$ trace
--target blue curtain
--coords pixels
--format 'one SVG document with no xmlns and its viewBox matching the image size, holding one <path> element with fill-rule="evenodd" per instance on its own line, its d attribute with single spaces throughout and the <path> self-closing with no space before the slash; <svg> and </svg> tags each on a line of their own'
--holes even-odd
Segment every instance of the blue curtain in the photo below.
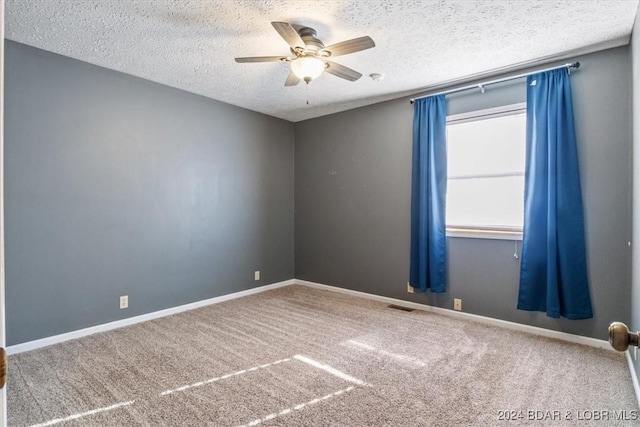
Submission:
<svg viewBox="0 0 640 427">
<path fill-rule="evenodd" d="M 412 178 L 411 224 L 410 285 L 423 291 L 446 292 L 446 237 L 445 210 L 447 175 L 446 140 L 446 98 L 442 95 L 415 100 L 414 106 Z"/>
<path fill-rule="evenodd" d="M 564 68 L 529 76 L 527 80 L 527 155 L 525 175 L 525 204 L 523 241 L 518 309 L 546 312 L 548 316 L 557 318 L 561 316 L 570 319 L 583 319 L 593 317 L 588 283 L 582 198 L 573 114 L 572 97 L 568 70 Z"/>
</svg>

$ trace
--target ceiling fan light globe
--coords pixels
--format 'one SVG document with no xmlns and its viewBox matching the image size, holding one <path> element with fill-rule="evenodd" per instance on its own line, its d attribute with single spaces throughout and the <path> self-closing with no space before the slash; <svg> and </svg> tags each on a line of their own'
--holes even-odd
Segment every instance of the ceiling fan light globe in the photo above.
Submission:
<svg viewBox="0 0 640 427">
<path fill-rule="evenodd" d="M 294 74 L 298 77 L 303 80 L 308 81 L 312 80 L 320 76 L 323 72 L 325 68 L 325 63 L 320 59 L 313 57 L 308 56 L 296 59 L 291 62 L 291 68 Z"/>
</svg>

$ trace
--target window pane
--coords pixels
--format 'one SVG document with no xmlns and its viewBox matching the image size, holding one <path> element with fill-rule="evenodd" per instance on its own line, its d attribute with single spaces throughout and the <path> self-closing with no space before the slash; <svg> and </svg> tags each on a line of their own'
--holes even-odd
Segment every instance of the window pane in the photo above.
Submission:
<svg viewBox="0 0 640 427">
<path fill-rule="evenodd" d="M 456 124 L 448 124 L 447 129 L 448 171 L 449 177 L 464 176 L 474 176 L 491 174 L 524 173 L 525 157 L 525 133 L 526 115 L 521 113 L 516 115 L 486 119 Z"/>
<path fill-rule="evenodd" d="M 494 112 L 479 111 L 477 118 L 468 118 L 464 121 L 447 123 L 448 188 L 447 193 L 447 227 L 505 228 L 522 228 L 523 223 L 526 116 L 526 112 L 522 110 L 506 116 L 501 116 Z"/>
<path fill-rule="evenodd" d="M 447 226 L 474 226 L 485 227 L 489 226 L 504 227 L 516 227 L 521 228 L 523 224 L 524 188 L 524 176 L 515 177 L 485 178 L 449 180 L 447 191 Z"/>
</svg>

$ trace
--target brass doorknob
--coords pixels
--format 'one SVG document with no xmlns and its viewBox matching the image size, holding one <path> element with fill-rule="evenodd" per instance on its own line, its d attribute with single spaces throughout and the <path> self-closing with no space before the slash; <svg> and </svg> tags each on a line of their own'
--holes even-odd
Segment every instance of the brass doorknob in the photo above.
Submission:
<svg viewBox="0 0 640 427">
<path fill-rule="evenodd" d="M 608 331 L 609 335 L 609 342 L 613 348 L 619 351 L 626 351 L 630 345 L 638 347 L 639 341 L 639 332 L 630 332 L 628 328 L 624 323 L 618 322 L 613 322 L 609 327 Z"/>
</svg>

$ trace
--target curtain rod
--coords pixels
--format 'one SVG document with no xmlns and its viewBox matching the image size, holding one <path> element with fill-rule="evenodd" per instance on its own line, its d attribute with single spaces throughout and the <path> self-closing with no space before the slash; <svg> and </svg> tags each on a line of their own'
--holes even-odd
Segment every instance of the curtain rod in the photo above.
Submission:
<svg viewBox="0 0 640 427">
<path fill-rule="evenodd" d="M 426 98 L 431 96 L 444 95 L 460 92 L 476 88 L 479 88 L 484 94 L 484 87 L 493 84 L 521 78 L 534 74 L 558 69 L 567 68 L 571 71 L 571 69 L 578 69 L 581 63 L 577 62 L 569 63 L 559 66 L 537 70 L 532 72 L 524 73 L 507 77 L 489 80 L 478 83 L 471 84 L 458 88 L 445 90 L 430 94 L 410 99 L 410 103 L 413 104 L 415 100 Z"/>
</svg>

